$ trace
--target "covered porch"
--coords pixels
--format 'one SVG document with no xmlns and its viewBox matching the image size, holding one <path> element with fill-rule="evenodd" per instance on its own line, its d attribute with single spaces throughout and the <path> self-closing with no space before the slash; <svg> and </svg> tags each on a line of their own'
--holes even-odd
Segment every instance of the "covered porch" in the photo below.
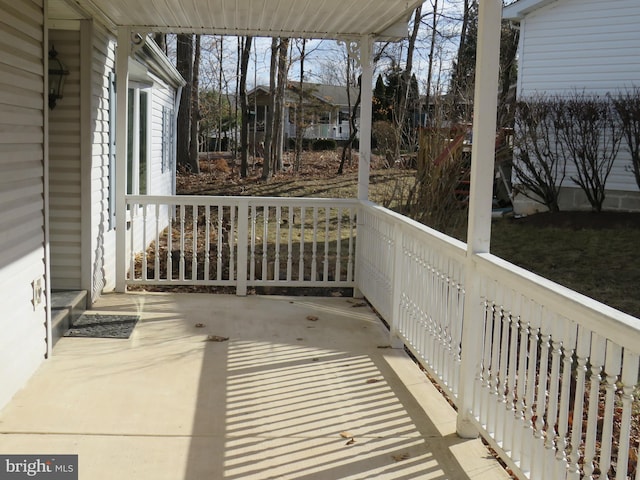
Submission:
<svg viewBox="0 0 640 480">
<path fill-rule="evenodd" d="M 139 314 L 141 318 L 130 339 L 61 338 L 52 357 L 0 414 L 0 450 L 5 454 L 79 454 L 79 478 L 104 479 L 122 478 L 149 479 L 349 479 L 494 479 L 509 478 L 479 439 L 464 440 L 455 435 L 456 419 L 454 410 L 402 349 L 391 349 L 387 330 L 368 306 L 347 296 L 334 298 L 133 293 L 105 295 L 93 308 L 98 313 Z M 209 335 L 229 338 L 225 342 L 206 341 Z"/>
</svg>

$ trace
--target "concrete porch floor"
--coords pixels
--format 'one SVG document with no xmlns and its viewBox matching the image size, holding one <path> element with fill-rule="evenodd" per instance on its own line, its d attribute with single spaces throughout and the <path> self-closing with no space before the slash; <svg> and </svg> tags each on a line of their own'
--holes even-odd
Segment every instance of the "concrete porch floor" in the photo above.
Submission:
<svg viewBox="0 0 640 480">
<path fill-rule="evenodd" d="M 369 308 L 347 298 L 335 298 L 134 293 L 105 295 L 92 310 L 115 313 L 139 313 L 142 317 L 129 340 L 64 338 L 57 343 L 53 356 L 0 413 L 0 452 L 4 454 L 79 454 L 79 479 L 88 480 L 127 478 L 139 480 L 270 479 L 494 479 L 509 478 L 479 440 L 462 440 L 455 435 L 455 412 L 402 350 L 388 349 L 388 332 Z M 225 342 L 206 341 L 208 334 L 229 337 Z"/>
</svg>

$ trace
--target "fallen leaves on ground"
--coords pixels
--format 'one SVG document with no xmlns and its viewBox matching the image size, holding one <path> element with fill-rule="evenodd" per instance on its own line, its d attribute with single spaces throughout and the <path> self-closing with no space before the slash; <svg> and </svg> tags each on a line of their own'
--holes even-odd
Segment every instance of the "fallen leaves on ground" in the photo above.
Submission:
<svg viewBox="0 0 640 480">
<path fill-rule="evenodd" d="M 377 378 L 371 378 L 367 380 L 366 383 L 369 384 L 377 383 L 381 381 L 381 379 Z"/>
<path fill-rule="evenodd" d="M 197 328 L 202 328 L 206 326 L 202 323 L 196 323 L 195 326 Z"/>
<path fill-rule="evenodd" d="M 316 322 L 314 321 L 318 321 L 319 318 L 316 316 L 312 315 L 308 315 L 306 318 L 306 320 Z"/>
<path fill-rule="evenodd" d="M 216 335 L 208 335 L 206 339 L 207 341 L 212 342 L 224 342 L 229 340 L 229 337 L 227 337 Z"/>
<path fill-rule="evenodd" d="M 397 462 L 405 460 L 409 458 L 410 458 L 410 454 L 405 452 L 403 453 L 392 455 L 392 458 Z"/>
</svg>

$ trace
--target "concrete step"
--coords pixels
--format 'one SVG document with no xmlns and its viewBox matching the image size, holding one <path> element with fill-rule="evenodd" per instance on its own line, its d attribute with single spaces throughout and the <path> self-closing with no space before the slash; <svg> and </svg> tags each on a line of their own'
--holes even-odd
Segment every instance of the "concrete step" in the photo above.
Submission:
<svg viewBox="0 0 640 480">
<path fill-rule="evenodd" d="M 52 297 L 51 311 L 52 317 L 52 332 L 53 346 L 61 338 L 71 325 L 87 308 L 87 292 L 83 290 L 52 290 Z"/>
</svg>

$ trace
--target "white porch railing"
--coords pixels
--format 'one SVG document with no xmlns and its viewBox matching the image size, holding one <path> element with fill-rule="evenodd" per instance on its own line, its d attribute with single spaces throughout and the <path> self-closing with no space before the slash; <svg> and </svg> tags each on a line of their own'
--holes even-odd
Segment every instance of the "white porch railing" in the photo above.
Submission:
<svg viewBox="0 0 640 480">
<path fill-rule="evenodd" d="M 466 408 L 472 421 L 520 479 L 640 479 L 637 468 L 638 413 L 633 401 L 639 372 L 640 321 L 486 253 L 468 257 L 465 244 L 374 204 L 350 200 L 283 198 L 211 197 L 130 197 L 126 198 L 132 213 L 129 229 L 130 271 L 127 284 L 235 285 L 241 294 L 247 285 L 357 287 L 390 325 L 392 338 L 401 340 L 461 410 Z M 168 265 L 162 273 L 163 257 Z"/>
<path fill-rule="evenodd" d="M 355 237 L 355 219 L 357 204 L 355 200 L 280 198 L 181 196 L 127 196 L 126 202 L 131 213 L 127 236 L 128 273 L 127 284 L 235 286 L 239 294 L 245 294 L 248 286 L 313 287 L 354 287 Z"/>
<path fill-rule="evenodd" d="M 638 412 L 633 403 L 638 377 L 640 345 L 640 321 L 489 254 L 465 258 L 465 246 L 439 233 L 372 204 L 365 204 L 359 212 L 357 286 L 390 323 L 393 334 L 398 335 L 459 407 L 470 403 L 472 419 L 484 436 L 519 477 L 540 480 L 577 479 L 640 479 L 637 464 Z M 478 287 L 479 317 L 463 311 L 464 295 L 472 284 Z M 466 402 L 461 398 L 460 380 L 473 377 L 473 384 L 463 390 L 473 398 Z M 473 339 L 467 344 L 462 344 L 463 330 L 466 338 Z"/>
</svg>

